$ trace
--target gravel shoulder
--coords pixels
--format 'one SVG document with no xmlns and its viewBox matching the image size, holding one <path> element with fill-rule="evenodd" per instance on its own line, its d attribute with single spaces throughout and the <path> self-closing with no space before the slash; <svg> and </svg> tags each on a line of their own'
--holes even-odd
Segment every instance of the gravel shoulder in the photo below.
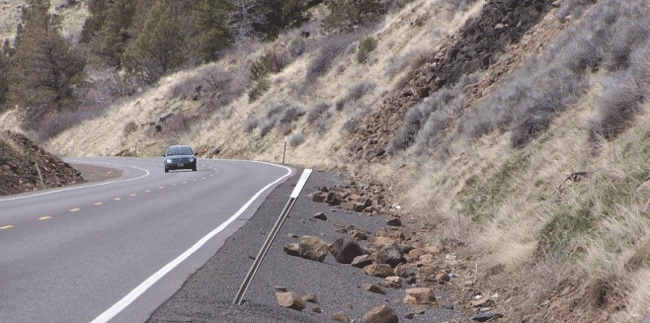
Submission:
<svg viewBox="0 0 650 323">
<path fill-rule="evenodd" d="M 412 319 L 404 319 L 414 309 L 403 303 L 407 283 L 398 289 L 386 288 L 386 295 L 366 292 L 363 287 L 366 283 L 379 284 L 383 279 L 365 275 L 361 269 L 338 263 L 330 253 L 322 263 L 286 254 L 283 250 L 285 244 L 298 242 L 298 238 L 307 235 L 316 236 L 330 243 L 343 235 L 337 228 L 354 226 L 374 233 L 382 229 L 390 230 L 385 217 L 364 215 L 326 204 L 312 202 L 309 195 L 322 187 L 332 187 L 343 181 L 341 177 L 325 173 L 314 172 L 297 200 L 293 209 L 277 237 L 244 298 L 243 305 L 235 306 L 231 304 L 259 249 L 287 201 L 300 175 L 300 172 L 274 190 L 250 220 L 227 240 L 219 251 L 201 268 L 186 281 L 180 290 L 157 309 L 146 322 L 332 322 L 332 313 L 343 312 L 351 319 L 360 322 L 363 315 L 375 306 L 387 304 L 394 309 L 401 321 L 418 322 L 439 322 L 461 317 L 460 313 L 448 306 L 422 307 Z M 322 313 L 316 313 L 312 311 L 315 304 L 309 302 L 303 311 L 282 308 L 275 301 L 276 286 L 283 286 L 303 297 L 311 292 L 315 295 Z M 318 220 L 313 217 L 317 212 L 324 212 L 328 220 Z M 434 290 L 437 298 L 443 299 L 445 294 Z"/>
</svg>

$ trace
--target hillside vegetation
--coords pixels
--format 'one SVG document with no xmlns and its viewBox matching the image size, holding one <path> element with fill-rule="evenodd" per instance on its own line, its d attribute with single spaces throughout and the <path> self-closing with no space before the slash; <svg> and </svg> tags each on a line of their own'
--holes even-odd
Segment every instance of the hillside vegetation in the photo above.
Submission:
<svg viewBox="0 0 650 323">
<path fill-rule="evenodd" d="M 593 1 L 414 0 L 381 2 L 381 10 L 371 6 L 366 15 L 350 16 L 332 6 L 340 1 L 311 2 L 299 17 L 272 30 L 270 34 L 251 37 L 241 25 L 214 32 L 229 32 L 233 40 L 218 51 L 218 57 L 182 56 L 195 58 L 196 68 L 187 63 L 143 72 L 128 68 L 131 59 L 149 62 L 147 54 L 125 47 L 114 64 L 86 55 L 105 63 L 85 65 L 84 76 L 97 100 L 111 102 L 80 118 L 77 112 L 61 129 L 45 134 L 33 131 L 48 149 L 69 156 L 119 155 L 124 156 L 157 156 L 169 144 L 190 143 L 205 157 L 255 159 L 282 162 L 286 143 L 286 163 L 346 173 L 360 180 L 380 180 L 388 187 L 407 224 L 442 251 L 441 257 L 452 256 L 465 264 L 452 292 L 469 301 L 480 295 L 490 299 L 492 309 L 505 314 L 504 322 L 640 322 L 648 315 L 650 298 L 650 222 L 648 205 L 650 180 L 650 115 L 647 111 L 650 92 L 650 10 L 648 1 L 599 0 Z M 24 112 L 13 109 L 1 116 L 3 128 L 24 126 Z M 128 75 L 140 77 L 129 85 Z M 52 114 L 59 122 L 65 114 Z M 177 14 L 180 26 L 187 26 Z"/>
</svg>

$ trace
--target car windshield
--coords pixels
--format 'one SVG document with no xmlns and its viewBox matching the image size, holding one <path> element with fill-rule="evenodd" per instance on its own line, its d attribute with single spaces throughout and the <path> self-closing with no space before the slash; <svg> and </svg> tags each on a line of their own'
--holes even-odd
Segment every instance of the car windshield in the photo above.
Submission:
<svg viewBox="0 0 650 323">
<path fill-rule="evenodd" d="M 172 147 L 170 148 L 169 149 L 167 155 L 192 155 L 194 154 L 191 148 L 189 147 Z"/>
</svg>

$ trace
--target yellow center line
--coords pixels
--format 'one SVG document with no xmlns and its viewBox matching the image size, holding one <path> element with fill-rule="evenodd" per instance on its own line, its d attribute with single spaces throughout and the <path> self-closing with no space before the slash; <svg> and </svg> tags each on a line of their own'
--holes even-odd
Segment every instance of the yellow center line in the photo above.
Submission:
<svg viewBox="0 0 650 323">
<path fill-rule="evenodd" d="M 0 227 L 0 230 L 4 230 L 9 229 L 15 227 L 12 225 L 8 225 Z"/>
<path fill-rule="evenodd" d="M 160 186 L 159 189 L 161 190 L 165 188 L 165 186 Z"/>
<path fill-rule="evenodd" d="M 207 178 L 206 177 L 202 177 L 202 180 L 206 180 Z"/>
<path fill-rule="evenodd" d="M 135 197 L 138 195 L 135 193 L 130 194 L 131 197 Z"/>
<path fill-rule="evenodd" d="M 52 216 L 44 216 L 37 219 L 40 221 L 48 220 L 52 218 Z"/>
<path fill-rule="evenodd" d="M 77 212 L 81 210 L 81 208 L 74 208 L 69 211 L 72 213 Z"/>
<path fill-rule="evenodd" d="M 112 200 L 116 201 L 120 201 L 122 199 L 119 197 L 117 197 Z"/>
<path fill-rule="evenodd" d="M 151 193 L 151 190 L 146 190 L 145 193 Z"/>
<path fill-rule="evenodd" d="M 188 182 L 186 181 L 184 181 L 183 184 L 188 184 Z"/>
<path fill-rule="evenodd" d="M 95 206 L 99 206 L 103 204 L 103 202 L 99 201 L 100 202 L 95 202 L 94 204 Z"/>
</svg>

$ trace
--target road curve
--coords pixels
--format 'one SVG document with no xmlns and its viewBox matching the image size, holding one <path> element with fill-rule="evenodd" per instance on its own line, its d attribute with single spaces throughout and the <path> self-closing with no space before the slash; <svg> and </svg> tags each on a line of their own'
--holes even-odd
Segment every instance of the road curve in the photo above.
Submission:
<svg viewBox="0 0 650 323">
<path fill-rule="evenodd" d="M 248 220 L 274 187 L 288 178 L 295 171 L 283 166 L 253 162 L 199 159 L 197 172 L 181 171 L 165 174 L 161 158 L 140 159 L 130 158 L 67 159 L 70 163 L 84 163 L 121 169 L 124 173 L 120 178 L 102 182 L 0 198 L 0 322 L 144 322 L 152 311 L 175 292 L 187 278 L 218 250 L 225 240 Z"/>
</svg>

